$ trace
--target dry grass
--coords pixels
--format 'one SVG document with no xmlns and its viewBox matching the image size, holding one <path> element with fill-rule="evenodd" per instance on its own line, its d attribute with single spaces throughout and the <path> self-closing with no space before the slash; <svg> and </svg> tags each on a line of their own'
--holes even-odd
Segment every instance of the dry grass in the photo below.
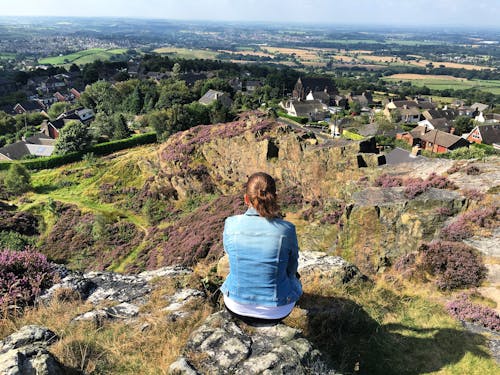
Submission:
<svg viewBox="0 0 500 375">
<path fill-rule="evenodd" d="M 79 369 L 85 374 L 166 374 L 169 366 L 180 354 L 190 334 L 213 310 L 209 304 L 192 304 L 186 308 L 192 313 L 188 318 L 172 321 L 162 309 L 166 304 L 166 296 L 171 295 L 180 288 L 193 286 L 197 282 L 195 277 L 190 275 L 185 277 L 158 280 L 149 302 L 141 308 L 142 314 L 135 322 L 113 321 L 97 324 L 93 322 L 72 322 L 73 317 L 93 309 L 90 304 L 79 301 L 55 301 L 49 304 L 27 309 L 23 316 L 0 319 L 0 338 L 9 335 L 25 325 L 36 324 L 45 326 L 54 331 L 61 339 L 50 347 L 51 351 L 64 365 Z"/>
</svg>

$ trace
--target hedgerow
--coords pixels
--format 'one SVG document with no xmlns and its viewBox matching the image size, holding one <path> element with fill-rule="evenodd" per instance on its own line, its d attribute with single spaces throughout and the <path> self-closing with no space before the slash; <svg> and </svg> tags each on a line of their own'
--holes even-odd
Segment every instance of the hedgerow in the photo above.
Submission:
<svg viewBox="0 0 500 375">
<path fill-rule="evenodd" d="M 57 167 L 82 160 L 84 156 L 89 153 L 93 153 L 95 155 L 103 156 L 121 150 L 137 146 L 157 142 L 156 133 L 146 133 L 144 134 L 136 135 L 129 138 L 102 143 L 94 145 L 89 148 L 82 151 L 69 153 L 62 155 L 57 155 L 16 162 L 21 164 L 30 170 L 48 169 Z M 0 170 L 5 170 L 9 168 L 12 162 L 0 162 Z"/>
</svg>

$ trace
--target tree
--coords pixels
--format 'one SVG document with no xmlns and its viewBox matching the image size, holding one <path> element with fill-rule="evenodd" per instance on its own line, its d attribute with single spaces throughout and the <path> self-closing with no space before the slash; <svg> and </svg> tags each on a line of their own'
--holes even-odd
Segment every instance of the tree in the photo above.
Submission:
<svg viewBox="0 0 500 375">
<path fill-rule="evenodd" d="M 71 152 L 84 150 L 90 146 L 92 138 L 91 137 L 88 126 L 79 121 L 75 120 L 74 121 L 70 121 L 62 128 L 56 143 L 55 150 L 56 154 L 65 154 Z"/>
<path fill-rule="evenodd" d="M 70 103 L 61 102 L 56 103 L 52 104 L 47 113 L 51 119 L 54 119 L 64 112 L 70 107 Z"/>
<path fill-rule="evenodd" d="M 359 114 L 361 111 L 361 105 L 360 103 L 356 101 L 353 101 L 349 103 L 349 107 L 351 112 L 355 114 Z"/>
<path fill-rule="evenodd" d="M 116 140 L 127 138 L 130 136 L 131 132 L 129 128 L 128 127 L 127 122 L 123 114 L 122 113 L 118 113 L 113 116 L 113 139 Z"/>
<path fill-rule="evenodd" d="M 455 133 L 457 135 L 461 135 L 464 133 L 470 132 L 473 128 L 473 119 L 467 116 L 457 116 L 454 121 Z"/>
<path fill-rule="evenodd" d="M 7 190 L 10 194 L 18 195 L 30 190 L 31 186 L 31 178 L 29 173 L 27 169 L 22 165 L 18 163 L 12 163 L 4 179 L 4 183 Z"/>
<path fill-rule="evenodd" d="M 176 62 L 173 66 L 172 69 L 172 74 L 174 78 L 178 78 L 181 72 L 181 66 L 180 64 Z"/>
</svg>

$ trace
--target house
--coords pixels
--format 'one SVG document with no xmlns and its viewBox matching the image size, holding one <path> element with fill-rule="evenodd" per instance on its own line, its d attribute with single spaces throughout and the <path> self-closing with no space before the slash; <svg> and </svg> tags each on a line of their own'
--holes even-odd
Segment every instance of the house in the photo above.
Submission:
<svg viewBox="0 0 500 375">
<path fill-rule="evenodd" d="M 73 95 L 74 99 L 79 99 L 81 97 L 81 93 L 77 90 L 74 88 L 72 88 L 69 90 L 71 95 Z"/>
<path fill-rule="evenodd" d="M 470 106 L 474 111 L 481 112 L 483 112 L 489 109 L 489 105 L 488 105 L 481 103 L 475 103 Z"/>
<path fill-rule="evenodd" d="M 418 96 L 414 99 L 420 109 L 424 110 L 435 109 L 435 104 L 432 100 L 432 98 L 427 98 Z"/>
<path fill-rule="evenodd" d="M 405 141 L 412 146 L 418 145 L 421 149 L 437 153 L 444 153 L 462 147 L 468 147 L 470 143 L 463 138 L 449 133 L 434 129 L 429 129 L 424 126 L 417 126 L 416 128 L 409 132 L 400 133 L 396 135 L 396 139 L 400 139 Z"/>
<path fill-rule="evenodd" d="M 301 78 L 299 77 L 295 85 L 292 95 L 293 99 L 305 100 L 307 95 L 311 92 L 313 93 L 322 91 L 325 92 L 331 96 L 338 94 L 338 92 L 331 79 L 327 78 Z"/>
<path fill-rule="evenodd" d="M 246 91 L 249 92 L 253 92 L 257 90 L 259 88 L 263 86 L 261 81 L 257 80 L 250 80 L 246 82 Z"/>
<path fill-rule="evenodd" d="M 317 100 L 324 104 L 329 105 L 331 104 L 331 98 L 330 96 L 327 92 L 323 91 L 311 92 L 306 96 L 306 101 Z"/>
<path fill-rule="evenodd" d="M 482 144 L 480 143 L 491 145 L 496 149 L 500 149 L 500 124 L 491 124 L 489 125 L 483 125 L 477 126 L 469 133 L 467 137 L 467 141 Z"/>
<path fill-rule="evenodd" d="M 431 109 L 425 110 L 422 114 L 425 119 L 430 120 L 440 118 L 444 118 L 448 120 L 452 120 L 459 116 L 459 110 L 445 107 L 446 108 L 440 109 Z"/>
<path fill-rule="evenodd" d="M 399 110 L 401 117 L 401 122 L 408 123 L 418 123 L 419 120 L 420 122 L 421 114 L 419 108 L 413 107 L 410 108 L 404 107 L 400 109 Z"/>
<path fill-rule="evenodd" d="M 297 117 L 305 117 L 312 121 L 320 121 L 324 120 L 328 113 L 328 106 L 318 100 L 308 100 L 304 101 L 298 100 L 289 100 L 284 103 L 281 103 L 281 106 L 286 110 L 289 115 Z"/>
<path fill-rule="evenodd" d="M 224 92 L 210 89 L 198 100 L 199 103 L 205 105 L 209 105 L 215 102 L 216 101 L 220 102 L 222 105 L 228 107 L 232 105 L 232 100 L 229 95 L 229 94 Z"/>
<path fill-rule="evenodd" d="M 169 78 L 171 74 L 170 72 L 155 72 L 151 71 L 146 74 L 146 77 L 158 83 L 163 79 Z"/>
<path fill-rule="evenodd" d="M 229 80 L 228 84 L 230 85 L 234 92 L 237 92 L 242 91 L 243 83 L 238 77 L 236 77 Z"/>
<path fill-rule="evenodd" d="M 479 123 L 492 124 L 500 123 L 500 114 L 492 113 L 487 114 L 483 114 L 483 112 L 481 112 L 473 119 Z"/>
<path fill-rule="evenodd" d="M 16 113 L 17 114 L 30 113 L 34 113 L 38 112 L 39 113 L 46 110 L 46 107 L 41 103 L 37 101 L 26 101 L 28 102 L 18 103 L 13 108 Z"/>
<path fill-rule="evenodd" d="M 449 133 L 453 134 L 454 132 L 453 122 L 445 118 L 437 118 L 435 119 L 425 119 L 418 122 L 419 127 L 420 126 L 426 126 L 427 128 L 432 130 L 435 129 Z"/>
<path fill-rule="evenodd" d="M 74 120 L 78 120 L 85 124 L 89 124 L 94 118 L 95 116 L 94 112 L 90 109 L 85 108 L 81 107 L 81 108 L 69 110 L 69 111 L 64 112 L 57 117 L 57 120 L 61 119 Z"/>
<path fill-rule="evenodd" d="M 55 146 L 55 140 L 48 138 L 42 134 L 37 134 L 33 136 L 18 142 L 13 143 L 0 148 L 0 160 L 4 160 L 8 161 L 13 160 L 19 160 L 28 155 L 41 156 L 49 156 L 53 153 Z"/>
<path fill-rule="evenodd" d="M 54 94 L 54 98 L 59 102 L 66 102 L 67 100 L 67 98 L 59 92 L 57 92 Z"/>
<path fill-rule="evenodd" d="M 41 130 L 40 130 L 44 135 L 53 139 L 57 139 L 59 137 L 60 131 L 69 121 L 81 121 L 77 119 L 74 119 L 58 118 L 58 119 L 51 121 L 44 120 L 41 125 Z"/>
<path fill-rule="evenodd" d="M 365 108 L 369 107 L 369 105 L 373 104 L 373 99 L 372 95 L 370 91 L 366 91 L 359 95 L 355 95 L 351 92 L 347 97 L 348 102 L 357 102 L 362 106 L 360 107 Z"/>
</svg>

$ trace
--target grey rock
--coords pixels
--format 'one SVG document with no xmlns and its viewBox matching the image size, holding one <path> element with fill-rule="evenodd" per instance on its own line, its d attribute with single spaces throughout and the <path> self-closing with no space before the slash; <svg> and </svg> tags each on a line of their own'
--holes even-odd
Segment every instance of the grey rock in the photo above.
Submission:
<svg viewBox="0 0 500 375">
<path fill-rule="evenodd" d="M 353 279 L 366 278 L 361 273 L 358 268 L 341 257 L 337 256 L 329 256 L 322 252 L 310 251 L 299 253 L 299 265 L 298 270 L 300 274 L 314 273 L 318 272 L 324 275 L 333 276 L 340 279 L 342 283 L 347 283 Z"/>
<path fill-rule="evenodd" d="M 47 346 L 55 342 L 58 338 L 56 334 L 45 327 L 33 325 L 23 327 L 0 342 L 0 374 L 11 375 L 61 375 L 70 373 L 70 371 L 58 362 L 52 354 L 47 350 Z"/>
<path fill-rule="evenodd" d="M 107 315 L 113 318 L 122 319 L 123 319 L 136 317 L 139 313 L 139 307 L 133 304 L 132 304 L 125 302 L 120 304 L 106 309 Z"/>
<path fill-rule="evenodd" d="M 44 327 L 36 325 L 29 325 L 23 327 L 18 331 L 5 338 L 4 340 L 0 341 L 0 354 L 5 353 L 10 350 L 33 344 L 39 344 L 47 346 L 58 340 L 58 338 L 56 334 L 50 330 Z"/>
<path fill-rule="evenodd" d="M 185 358 L 181 358 L 176 361 L 170 365 L 169 370 L 169 374 L 176 375 L 174 374 L 194 375 L 198 375 L 199 373 L 192 368 L 186 360 Z"/>
<path fill-rule="evenodd" d="M 91 311 L 90 311 L 80 315 L 74 318 L 73 321 L 91 321 L 97 324 L 97 325 L 101 325 L 101 324 L 104 320 L 109 318 L 108 314 L 105 310 L 101 309 L 96 309 Z"/>
<path fill-rule="evenodd" d="M 145 271 L 139 274 L 139 277 L 143 278 L 145 281 L 149 281 L 155 278 L 172 277 L 184 275 L 188 274 L 192 272 L 191 270 L 185 267 L 179 266 L 171 266 L 167 267 L 163 267 L 159 269 L 150 271 Z"/>
<path fill-rule="evenodd" d="M 194 374 L 198 373 L 223 374 L 229 373 L 242 375 L 251 374 L 337 374 L 334 370 L 330 368 L 322 361 L 320 352 L 314 349 L 311 343 L 304 338 L 299 331 L 283 324 L 267 327 L 240 327 L 241 323 L 235 320 L 227 312 L 223 311 L 209 316 L 204 324 L 192 333 L 184 350 L 184 355 L 171 365 L 168 373 L 175 374 Z M 186 358 L 198 358 L 195 363 L 190 363 Z"/>
</svg>

